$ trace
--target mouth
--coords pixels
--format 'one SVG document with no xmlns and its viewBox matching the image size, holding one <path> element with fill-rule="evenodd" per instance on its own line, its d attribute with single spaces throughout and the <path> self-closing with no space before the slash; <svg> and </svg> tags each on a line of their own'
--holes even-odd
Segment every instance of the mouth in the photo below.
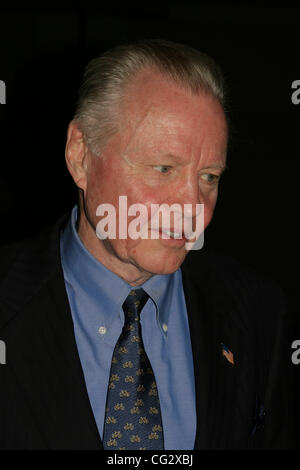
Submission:
<svg viewBox="0 0 300 470">
<path fill-rule="evenodd" d="M 186 241 L 191 241 L 191 237 L 194 238 L 194 232 L 184 233 L 181 229 L 175 230 L 173 227 L 173 230 L 170 230 L 166 228 L 161 228 L 160 227 L 159 232 L 161 235 L 165 234 L 168 238 L 185 240 Z"/>
<path fill-rule="evenodd" d="M 164 228 L 161 228 L 157 229 L 150 229 L 150 232 L 154 232 L 159 234 L 159 237 L 156 236 L 151 238 L 157 239 L 158 238 L 163 245 L 177 247 L 181 247 L 185 245 L 189 240 L 186 237 L 182 231 L 169 230 L 169 229 Z"/>
<path fill-rule="evenodd" d="M 165 229 L 161 228 L 159 231 L 159 233 L 167 235 L 167 237 L 173 238 L 176 239 L 182 239 L 186 237 L 181 233 L 183 232 L 178 232 Z"/>
</svg>

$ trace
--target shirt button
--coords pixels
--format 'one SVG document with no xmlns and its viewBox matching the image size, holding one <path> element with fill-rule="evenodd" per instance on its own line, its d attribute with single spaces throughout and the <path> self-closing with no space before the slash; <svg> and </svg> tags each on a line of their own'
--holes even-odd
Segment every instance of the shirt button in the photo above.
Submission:
<svg viewBox="0 0 300 470">
<path fill-rule="evenodd" d="M 102 326 L 98 328 L 98 330 L 101 335 L 104 335 L 107 331 L 106 327 Z"/>
<path fill-rule="evenodd" d="M 164 323 L 162 326 L 164 332 L 167 332 L 168 331 L 168 327 L 167 324 Z"/>
</svg>

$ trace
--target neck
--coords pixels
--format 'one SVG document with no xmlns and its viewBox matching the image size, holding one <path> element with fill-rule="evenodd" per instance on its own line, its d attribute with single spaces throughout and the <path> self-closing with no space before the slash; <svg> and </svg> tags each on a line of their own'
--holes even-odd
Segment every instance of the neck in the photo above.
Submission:
<svg viewBox="0 0 300 470">
<path fill-rule="evenodd" d="M 113 248 L 109 240 L 100 240 L 96 234 L 96 228 L 86 216 L 84 212 L 80 211 L 79 214 L 79 219 L 76 226 L 79 237 L 86 248 L 96 259 L 108 269 L 132 286 L 139 286 L 152 277 L 153 273 L 148 272 L 142 269 L 138 266 L 130 259 L 126 260 L 120 258 Z"/>
</svg>

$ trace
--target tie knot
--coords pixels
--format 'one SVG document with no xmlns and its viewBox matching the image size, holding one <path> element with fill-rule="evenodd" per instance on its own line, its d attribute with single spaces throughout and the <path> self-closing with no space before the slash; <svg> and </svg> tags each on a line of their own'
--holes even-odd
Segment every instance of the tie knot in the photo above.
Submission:
<svg viewBox="0 0 300 470">
<path fill-rule="evenodd" d="M 123 307 L 124 312 L 125 316 L 125 321 L 134 321 L 137 316 L 139 320 L 139 316 L 141 312 L 149 297 L 147 293 L 141 288 L 137 289 L 133 289 L 129 294 L 124 302 Z"/>
</svg>

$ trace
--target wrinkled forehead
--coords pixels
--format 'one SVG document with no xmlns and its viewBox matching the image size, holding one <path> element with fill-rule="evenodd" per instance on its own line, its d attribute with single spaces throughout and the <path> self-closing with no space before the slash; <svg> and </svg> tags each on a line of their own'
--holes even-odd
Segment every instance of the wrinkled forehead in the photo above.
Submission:
<svg viewBox="0 0 300 470">
<path fill-rule="evenodd" d="M 175 143 L 198 148 L 204 141 L 226 150 L 227 140 L 227 124 L 225 114 L 221 105 L 215 97 L 205 93 L 193 94 L 158 74 L 148 73 L 132 83 L 126 92 L 125 100 L 123 101 L 122 128 L 127 148 L 138 146 L 148 140 L 149 145 L 155 145 L 159 142 L 165 147 Z"/>
</svg>

